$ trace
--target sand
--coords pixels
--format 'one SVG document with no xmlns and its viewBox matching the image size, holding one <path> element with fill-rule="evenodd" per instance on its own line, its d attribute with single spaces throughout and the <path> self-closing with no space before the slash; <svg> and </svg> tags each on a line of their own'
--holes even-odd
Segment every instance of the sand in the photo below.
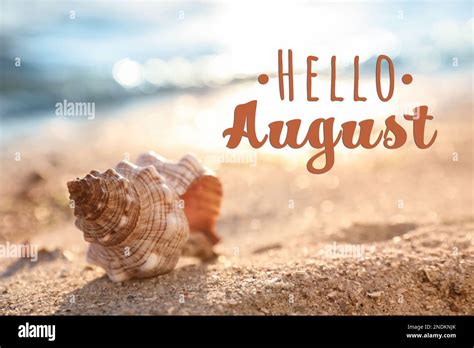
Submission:
<svg viewBox="0 0 474 348">
<path fill-rule="evenodd" d="M 379 242 L 365 254 L 365 259 L 329 258 L 321 254 L 317 244 L 294 242 L 284 247 L 277 243 L 265 251 L 256 251 L 237 256 L 224 251 L 216 262 L 206 263 L 184 258 L 178 268 L 170 274 L 150 279 L 116 283 L 109 281 L 102 270 L 87 265 L 84 261 L 84 246 L 77 237 L 57 239 L 57 235 L 79 235 L 71 228 L 65 228 L 43 237 L 43 241 L 54 242 L 62 248 L 43 252 L 38 263 L 32 265 L 30 261 L 22 261 L 23 266 L 1 282 L 2 313 L 11 315 L 24 314 L 148 314 L 152 315 L 169 314 L 250 314 L 254 315 L 289 314 L 355 315 L 386 314 L 473 314 L 473 295 L 472 259 L 465 254 L 472 253 L 471 240 L 465 236 L 472 234 L 473 223 L 456 225 L 441 225 L 418 228 L 402 234 L 395 240 Z M 453 257 L 454 246 L 461 251 Z M 434 232 L 438 238 L 431 238 Z"/>
<path fill-rule="evenodd" d="M 172 159 L 189 150 L 189 146 L 160 146 L 158 140 L 148 142 L 138 133 L 140 128 L 126 126 L 146 123 L 147 119 L 129 115 L 133 123 L 115 123 L 112 132 L 111 121 L 82 124 L 72 132 L 55 133 L 46 129 L 36 136 L 7 145 L 2 160 L 0 222 L 2 243 L 30 243 L 39 247 L 39 258 L 36 263 L 26 259 L 0 259 L 0 315 L 43 314 L 160 314 L 353 315 L 439 314 L 458 315 L 474 314 L 474 275 L 472 157 L 471 120 L 438 123 L 439 139 L 431 149 L 422 151 L 409 147 L 394 151 L 345 152 L 338 154 L 336 165 L 328 174 L 318 176 L 307 173 L 304 159 L 259 153 L 257 163 L 222 164 L 217 170 L 224 186 L 224 202 L 217 230 L 223 241 L 216 246 L 217 259 L 207 262 L 183 256 L 174 272 L 151 279 L 112 283 L 100 269 L 85 262 L 87 245 L 74 225 L 65 182 L 92 169 L 104 170 L 112 166 L 127 152 L 133 160 L 140 152 L 152 149 Z M 201 149 L 191 149 L 203 159 L 208 154 Z M 22 152 L 22 159 L 15 162 L 14 153 Z"/>
</svg>

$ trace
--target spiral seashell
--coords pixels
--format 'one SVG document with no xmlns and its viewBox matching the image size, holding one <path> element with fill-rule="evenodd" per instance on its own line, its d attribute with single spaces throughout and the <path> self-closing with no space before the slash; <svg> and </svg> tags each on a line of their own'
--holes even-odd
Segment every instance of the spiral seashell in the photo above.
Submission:
<svg viewBox="0 0 474 348">
<path fill-rule="evenodd" d="M 140 156 L 139 166 L 123 160 L 113 169 L 109 169 L 103 173 L 92 171 L 83 178 L 68 182 L 70 197 L 75 203 L 76 226 L 83 231 L 85 240 L 90 243 L 87 256 L 88 261 L 104 268 L 112 281 L 122 281 L 133 278 L 146 278 L 169 272 L 176 266 L 184 246 L 188 239 L 190 226 L 198 229 L 216 243 L 218 239 L 214 229 L 219 211 L 222 194 L 220 182 L 210 171 L 206 169 L 191 155 L 187 155 L 176 164 L 169 162 L 155 154 L 150 153 Z M 214 189 L 207 192 L 208 186 Z M 189 214 L 189 224 L 186 215 Z"/>
<path fill-rule="evenodd" d="M 220 181 L 213 171 L 205 167 L 191 154 L 186 155 L 177 163 L 170 162 L 161 156 L 150 150 L 150 152 L 143 154 L 137 159 L 137 164 L 141 166 L 152 165 L 164 176 L 171 186 L 173 186 L 184 203 L 185 214 L 188 220 L 190 229 L 192 233 L 200 232 L 204 234 L 211 244 L 215 244 L 220 240 L 216 233 L 216 223 L 220 213 L 220 208 L 223 195 L 222 185 Z"/>
</svg>

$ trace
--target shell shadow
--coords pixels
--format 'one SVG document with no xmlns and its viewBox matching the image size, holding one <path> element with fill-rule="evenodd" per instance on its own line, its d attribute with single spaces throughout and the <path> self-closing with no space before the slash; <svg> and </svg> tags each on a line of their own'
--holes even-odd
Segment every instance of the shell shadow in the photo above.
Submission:
<svg viewBox="0 0 474 348">
<path fill-rule="evenodd" d="M 59 249 L 50 250 L 42 249 L 38 251 L 36 262 L 30 258 L 21 258 L 9 264 L 0 274 L 0 278 L 5 278 L 10 277 L 14 275 L 18 272 L 24 269 L 31 269 L 41 265 L 46 262 L 46 263 L 55 261 L 59 259 L 65 259 L 63 252 Z"/>
</svg>

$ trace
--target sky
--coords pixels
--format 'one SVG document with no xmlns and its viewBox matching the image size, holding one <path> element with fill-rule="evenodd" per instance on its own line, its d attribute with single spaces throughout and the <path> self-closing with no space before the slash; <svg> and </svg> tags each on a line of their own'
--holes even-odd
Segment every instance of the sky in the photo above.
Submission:
<svg viewBox="0 0 474 348">
<path fill-rule="evenodd" d="M 277 49 L 293 49 L 295 70 L 304 70 L 307 54 L 319 56 L 317 69 L 323 71 L 329 67 L 331 55 L 337 55 L 338 69 L 350 68 L 355 55 L 359 55 L 363 73 L 372 73 L 370 66 L 378 54 L 387 54 L 395 61 L 398 68 L 417 74 L 448 74 L 464 71 L 472 74 L 473 40 L 473 7 L 471 1 L 430 1 L 416 2 L 370 1 L 361 2 L 347 1 L 326 2 L 314 1 L 177 1 L 45 1 L 1 0 L 1 12 L 2 68 L 11 73 L 12 66 L 7 63 L 20 56 L 26 67 L 24 74 L 15 86 L 9 86 L 4 94 L 12 106 L 27 94 L 32 95 L 31 108 L 39 107 L 41 101 L 64 97 L 64 85 L 71 94 L 87 97 L 88 91 L 93 90 L 94 94 L 121 95 L 117 85 L 127 93 L 139 94 L 146 89 L 204 87 L 217 87 L 237 79 L 265 73 L 275 73 L 277 68 Z M 45 86 L 44 96 L 28 89 L 33 80 Z"/>
</svg>

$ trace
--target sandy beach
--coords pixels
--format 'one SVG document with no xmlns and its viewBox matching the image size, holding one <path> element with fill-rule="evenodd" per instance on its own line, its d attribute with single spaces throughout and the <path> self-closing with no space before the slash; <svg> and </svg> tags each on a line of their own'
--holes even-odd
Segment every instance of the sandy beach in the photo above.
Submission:
<svg viewBox="0 0 474 348">
<path fill-rule="evenodd" d="M 220 154 L 187 145 L 171 146 L 173 127 L 179 127 L 179 116 L 168 124 L 169 134 L 159 127 L 149 128 L 156 121 L 153 117 L 155 105 L 151 103 L 123 110 L 119 119 L 105 119 L 89 122 L 64 123 L 60 128 L 46 125 L 33 136 L 6 144 L 2 159 L 0 223 L 2 243 L 26 243 L 38 246 L 38 260 L 4 258 L 0 259 L 0 313 L 4 315 L 43 314 L 160 314 L 355 315 L 437 314 L 464 315 L 474 313 L 474 275 L 472 155 L 472 112 L 464 105 L 451 109 L 436 125 L 440 135 L 435 145 L 424 152 L 410 146 L 396 151 L 339 152 L 335 168 L 323 175 L 312 175 L 306 171 L 304 159 L 262 152 L 241 163 L 211 163 L 222 181 L 224 189 L 223 207 L 217 230 L 223 241 L 216 246 L 217 259 L 205 262 L 192 257 L 183 257 L 175 270 L 168 274 L 150 279 L 112 283 L 101 269 L 87 264 L 85 260 L 87 245 L 73 222 L 73 212 L 69 206 L 66 182 L 95 169 L 102 171 L 114 166 L 124 156 L 133 161 L 141 152 L 152 150 L 175 160 L 190 150 L 205 161 Z M 162 104 L 159 109 L 164 114 L 175 111 L 179 102 Z M 211 97 L 203 96 L 200 103 L 212 105 Z M 14 158 L 20 152 L 20 161 Z"/>
</svg>

